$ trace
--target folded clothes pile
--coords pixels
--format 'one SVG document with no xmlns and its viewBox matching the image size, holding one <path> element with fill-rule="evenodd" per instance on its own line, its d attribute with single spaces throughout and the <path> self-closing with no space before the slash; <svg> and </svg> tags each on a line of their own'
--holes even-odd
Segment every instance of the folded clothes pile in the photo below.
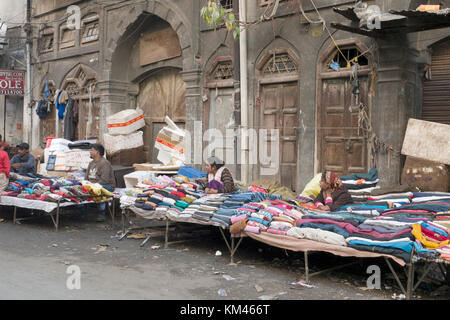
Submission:
<svg viewBox="0 0 450 320">
<path fill-rule="evenodd" d="M 378 177 L 378 172 L 376 168 L 371 168 L 367 174 L 359 174 L 357 173 L 345 176 L 341 176 L 340 178 L 343 184 L 348 190 L 352 195 L 358 196 L 366 194 L 369 194 L 375 190 L 380 189 L 378 185 L 379 180 Z"/>
<path fill-rule="evenodd" d="M 182 187 L 165 186 L 161 184 L 155 184 L 142 191 L 142 193 L 137 195 L 134 206 L 141 209 L 149 211 L 156 211 L 159 213 L 166 213 L 178 218 L 183 212 L 185 210 L 200 197 L 200 194 L 184 188 Z"/>
<path fill-rule="evenodd" d="M 12 173 L 9 180 L 9 183 L 5 190 L 1 195 L 33 200 L 55 202 L 62 201 L 66 201 L 78 203 L 84 201 L 99 201 L 103 200 L 107 197 L 114 195 L 98 184 L 93 184 L 75 179 L 63 178 L 59 177 L 55 178 L 32 178 L 26 177 Z"/>
</svg>

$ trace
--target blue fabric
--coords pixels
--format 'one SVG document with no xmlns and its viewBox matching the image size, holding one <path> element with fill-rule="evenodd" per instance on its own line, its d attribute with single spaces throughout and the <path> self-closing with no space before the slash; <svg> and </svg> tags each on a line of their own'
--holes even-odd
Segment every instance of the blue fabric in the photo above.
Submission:
<svg viewBox="0 0 450 320">
<path fill-rule="evenodd" d="M 235 209 L 227 209 L 221 208 L 217 210 L 216 213 L 217 214 L 221 215 L 230 216 L 234 215 L 236 213 Z"/>
<path fill-rule="evenodd" d="M 378 179 L 378 173 L 376 168 L 371 168 L 367 174 L 361 174 L 357 173 L 344 176 L 341 176 L 340 178 L 344 183 L 344 180 L 355 180 L 364 179 L 368 181 L 373 181 L 377 179 Z"/>
<path fill-rule="evenodd" d="M 360 240 L 352 240 L 348 242 L 350 245 L 354 245 L 375 246 L 391 248 L 394 248 L 402 250 L 408 253 L 412 252 L 413 242 L 411 241 L 407 241 L 387 242 L 371 242 Z"/>
<path fill-rule="evenodd" d="M 448 233 L 441 229 L 427 223 L 428 222 L 425 222 L 421 223 L 421 226 L 426 229 L 434 232 L 446 237 L 450 237 L 450 235 Z"/>
<path fill-rule="evenodd" d="M 450 199 L 450 195 L 447 193 L 448 194 L 442 193 L 433 193 L 417 192 L 413 192 L 413 196 L 414 198 L 419 197 L 428 197 L 432 196 L 445 197 L 449 197 Z"/>
<path fill-rule="evenodd" d="M 48 84 L 48 80 L 47 79 L 44 91 L 44 99 L 47 100 L 50 95 L 50 92 Z"/>
<path fill-rule="evenodd" d="M 372 209 L 370 210 L 375 210 L 379 211 L 379 210 L 383 211 L 389 208 L 387 207 L 389 206 L 375 205 L 358 204 L 356 204 L 351 205 L 346 205 L 339 208 L 339 210 L 346 210 L 347 208 L 351 208 L 357 210 L 367 210 Z"/>
<path fill-rule="evenodd" d="M 223 225 L 227 228 L 229 228 L 229 224 L 223 220 L 218 218 L 218 217 L 213 216 L 210 220 L 210 221 L 214 221 L 219 223 Z"/>
<path fill-rule="evenodd" d="M 65 104 L 60 104 L 59 101 L 60 96 L 62 92 L 62 90 L 58 93 L 56 103 L 56 107 L 58 111 L 58 117 L 59 119 L 63 119 L 64 118 L 64 114 L 66 106 Z"/>
<path fill-rule="evenodd" d="M 98 203 L 97 207 L 99 211 L 100 211 L 103 215 L 106 209 L 106 203 L 104 202 L 100 202 L 102 203 Z"/>
</svg>

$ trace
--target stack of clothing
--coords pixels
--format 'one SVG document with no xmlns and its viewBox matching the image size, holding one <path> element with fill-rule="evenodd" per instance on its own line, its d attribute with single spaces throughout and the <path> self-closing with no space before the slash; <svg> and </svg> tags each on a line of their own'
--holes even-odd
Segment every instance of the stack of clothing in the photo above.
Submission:
<svg viewBox="0 0 450 320">
<path fill-rule="evenodd" d="M 235 209 L 235 214 L 231 217 L 232 225 L 230 228 L 230 233 L 238 233 L 243 231 L 247 232 L 258 233 L 265 232 L 278 235 L 286 235 L 286 232 L 291 228 L 295 226 L 296 219 L 300 219 L 302 215 L 294 206 L 280 199 L 274 200 L 264 200 L 258 203 L 256 202 L 251 202 L 246 204 L 239 208 Z"/>
<path fill-rule="evenodd" d="M 191 191 L 181 187 L 166 186 L 160 185 L 152 185 L 137 196 L 134 206 L 147 211 L 153 211 L 159 214 L 167 214 L 176 217 L 182 217 L 183 211 L 187 208 L 199 198 L 200 198 L 200 194 Z"/>
<path fill-rule="evenodd" d="M 75 179 L 65 178 L 30 178 L 15 174 L 11 174 L 9 183 L 5 190 L 1 195 L 6 196 L 21 198 L 32 200 L 55 202 L 60 201 L 65 201 L 79 203 L 87 200 L 102 201 L 104 196 L 112 196 L 112 193 L 106 190 L 100 185 L 96 184 L 92 184 Z M 94 196 L 87 199 L 85 198 L 90 195 Z"/>
<path fill-rule="evenodd" d="M 379 181 L 378 177 L 378 173 L 376 168 L 371 168 L 367 174 L 359 174 L 357 173 L 339 177 L 343 184 L 347 189 L 352 196 L 359 197 L 370 194 L 375 190 L 381 188 L 377 185 Z"/>
</svg>

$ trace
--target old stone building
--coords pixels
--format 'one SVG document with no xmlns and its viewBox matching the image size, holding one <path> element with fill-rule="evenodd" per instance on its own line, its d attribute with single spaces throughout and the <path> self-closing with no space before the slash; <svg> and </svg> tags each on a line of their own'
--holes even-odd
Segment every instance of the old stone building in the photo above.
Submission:
<svg viewBox="0 0 450 320">
<path fill-rule="evenodd" d="M 191 162 L 200 163 L 202 158 L 203 132 L 209 128 L 218 128 L 228 143 L 222 150 L 228 164 L 240 160 L 244 143 L 234 135 L 238 128 L 279 129 L 278 150 L 272 150 L 280 169 L 267 175 L 261 175 L 266 164 L 250 155 L 250 165 L 229 165 L 237 178 L 248 181 L 263 178 L 274 178 L 299 192 L 317 171 L 328 169 L 342 173 L 365 172 L 374 165 L 378 167 L 381 182 L 387 185 L 399 182 L 402 165 L 401 147 L 407 121 L 410 117 L 449 122 L 448 72 L 450 49 L 449 28 L 409 33 L 403 32 L 374 37 L 332 28 L 330 22 L 346 23 L 347 19 L 332 9 L 354 6 L 355 1 L 333 0 L 281 0 L 275 14 L 266 19 L 260 17 L 269 13 L 269 0 L 219 1 L 228 10 L 239 11 L 239 2 L 246 4 L 246 60 L 239 58 L 243 43 L 234 39 L 224 27 L 211 28 L 200 18 L 200 10 L 207 0 L 163 0 L 96 1 L 42 0 L 33 2 L 33 98 L 39 100 L 48 81 L 51 91 L 62 88 L 79 101 L 79 117 L 76 139 L 101 138 L 106 131 L 106 117 L 123 109 L 139 107 L 144 110 L 146 125 L 144 132 L 146 161 L 156 162 L 153 150 L 154 137 L 162 126 L 166 115 L 191 133 Z M 44 120 L 34 115 L 33 140 L 34 146 L 48 136 L 61 136 L 62 125 L 54 110 Z M 422 2 L 411 0 L 363 1 L 378 6 L 382 11 L 397 10 L 414 10 Z M 67 7 L 75 4 L 81 8 L 80 29 L 72 29 L 67 27 Z M 358 129 L 359 103 L 363 103 L 372 130 L 367 140 Z M 246 68 L 248 88 L 241 87 L 241 66 Z M 260 138 L 247 141 L 249 149 L 261 146 Z M 326 22 L 330 33 L 315 22 L 320 19 L 317 10 Z M 356 58 L 359 66 L 357 73 L 346 62 Z M 247 108 L 241 106 L 241 93 L 246 94 Z M 450 7 L 450 1 L 441 1 L 444 8 Z"/>
</svg>

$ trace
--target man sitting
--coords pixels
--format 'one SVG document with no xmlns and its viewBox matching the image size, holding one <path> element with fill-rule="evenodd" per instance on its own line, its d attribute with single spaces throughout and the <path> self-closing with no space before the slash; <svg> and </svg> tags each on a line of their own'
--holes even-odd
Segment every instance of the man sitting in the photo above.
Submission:
<svg viewBox="0 0 450 320">
<path fill-rule="evenodd" d="M 103 146 L 99 144 L 93 144 L 90 151 L 90 157 L 94 160 L 89 163 L 85 176 L 85 180 L 102 185 L 102 187 L 111 192 L 115 191 L 114 190 L 115 184 L 115 180 L 113 170 L 110 162 L 106 159 L 104 157 L 105 150 Z M 101 222 L 105 220 L 105 215 L 106 203 L 99 203 L 99 208 L 100 212 L 97 218 L 97 222 Z"/>
<path fill-rule="evenodd" d="M 22 143 L 17 146 L 18 152 L 17 154 L 13 156 L 10 162 L 11 166 L 11 172 L 17 173 L 21 175 L 28 176 L 34 176 L 36 172 L 35 164 L 35 160 L 34 156 L 29 153 L 29 145 L 26 143 Z"/>
</svg>

